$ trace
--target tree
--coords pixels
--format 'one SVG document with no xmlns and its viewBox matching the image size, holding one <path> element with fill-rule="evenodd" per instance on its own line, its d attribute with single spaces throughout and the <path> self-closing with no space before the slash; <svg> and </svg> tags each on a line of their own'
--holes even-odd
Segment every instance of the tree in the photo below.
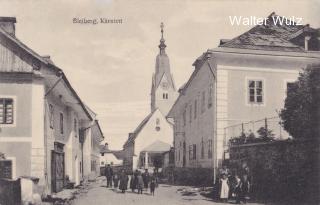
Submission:
<svg viewBox="0 0 320 205">
<path fill-rule="evenodd" d="M 258 131 L 257 129 L 257 133 L 259 134 L 259 137 L 262 141 L 267 142 L 272 141 L 274 140 L 274 136 L 273 131 L 268 129 L 265 127 L 261 127 Z"/>
<path fill-rule="evenodd" d="M 284 128 L 293 138 L 311 138 L 316 136 L 319 131 L 320 99 L 320 64 L 314 65 L 307 66 L 299 76 L 297 81 L 290 86 L 287 91 L 287 97 L 285 101 L 285 106 L 281 111 L 280 116 L 283 122 Z"/>
</svg>

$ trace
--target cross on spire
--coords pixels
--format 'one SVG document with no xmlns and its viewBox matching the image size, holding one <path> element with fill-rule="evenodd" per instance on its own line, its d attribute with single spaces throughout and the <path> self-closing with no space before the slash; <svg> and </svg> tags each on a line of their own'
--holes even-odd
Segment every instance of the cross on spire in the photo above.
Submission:
<svg viewBox="0 0 320 205">
<path fill-rule="evenodd" d="M 161 36 L 159 48 L 160 48 L 160 54 L 164 54 L 165 52 L 166 44 L 165 46 L 165 41 L 163 37 L 163 34 L 164 30 L 163 32 L 164 25 L 162 21 L 160 25 L 161 31 Z"/>
<path fill-rule="evenodd" d="M 162 36 L 163 39 L 163 31 L 164 25 L 162 21 L 160 25 Z"/>
</svg>

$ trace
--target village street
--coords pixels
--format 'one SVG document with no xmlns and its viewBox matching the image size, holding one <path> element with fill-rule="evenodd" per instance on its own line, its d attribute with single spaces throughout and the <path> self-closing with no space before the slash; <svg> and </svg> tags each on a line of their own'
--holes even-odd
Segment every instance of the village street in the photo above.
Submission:
<svg viewBox="0 0 320 205">
<path fill-rule="evenodd" d="M 193 191 L 192 187 L 188 187 L 165 185 L 159 185 L 158 189 L 156 189 L 155 196 L 151 196 L 150 193 L 145 191 L 141 196 L 136 193 L 132 193 L 130 189 L 124 194 L 117 190 L 117 191 L 112 188 L 106 188 L 106 182 L 104 178 L 100 178 L 97 182 L 92 185 L 89 191 L 85 194 L 78 197 L 73 201 L 72 205 L 100 205 L 111 204 L 115 205 L 119 204 L 124 205 L 160 205 L 164 204 L 169 205 L 187 205 L 185 204 L 194 205 L 221 205 L 225 203 L 216 202 L 209 198 L 203 196 L 197 191 Z M 253 205 L 259 205 L 256 203 L 247 203 Z M 233 201 L 230 201 L 230 205 L 234 203 Z"/>
</svg>

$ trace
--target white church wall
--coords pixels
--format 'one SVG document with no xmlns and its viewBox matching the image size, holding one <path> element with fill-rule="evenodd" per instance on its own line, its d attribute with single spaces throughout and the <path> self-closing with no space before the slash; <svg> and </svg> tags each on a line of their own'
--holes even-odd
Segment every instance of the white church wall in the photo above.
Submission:
<svg viewBox="0 0 320 205">
<path fill-rule="evenodd" d="M 159 110 L 156 110 L 152 117 L 150 118 L 148 122 L 141 131 L 138 135 L 135 141 L 135 145 L 134 154 L 138 157 L 134 158 L 133 167 L 133 169 L 136 169 L 138 164 L 139 156 L 140 152 L 146 147 L 153 143 L 154 142 L 159 140 L 169 144 L 172 146 L 173 144 L 173 129 Z M 156 129 L 157 126 L 161 129 L 158 131 Z M 157 118 L 159 120 L 159 124 L 157 125 Z"/>
</svg>

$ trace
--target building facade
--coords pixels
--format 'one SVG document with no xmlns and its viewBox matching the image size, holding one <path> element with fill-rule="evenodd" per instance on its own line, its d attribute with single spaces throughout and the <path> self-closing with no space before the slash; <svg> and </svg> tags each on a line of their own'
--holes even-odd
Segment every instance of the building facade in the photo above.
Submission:
<svg viewBox="0 0 320 205">
<path fill-rule="evenodd" d="M 231 40 L 222 40 L 218 48 L 208 50 L 194 62 L 195 70 L 185 85 L 179 90 L 180 95 L 167 116 L 174 119 L 174 133 L 175 163 L 176 167 L 189 168 L 211 168 L 216 177 L 218 169 L 227 155 L 228 140 L 233 136 L 231 131 L 227 128 L 235 124 L 251 122 L 269 117 L 278 116 L 278 112 L 283 108 L 287 86 L 297 79 L 299 72 L 309 64 L 320 62 L 320 56 L 317 32 L 308 26 L 291 26 L 275 24 L 270 20 L 276 14 L 272 13 L 269 17 L 268 25 L 258 25 L 247 32 Z M 253 127 L 249 129 L 255 134 L 259 127 Z"/>
<path fill-rule="evenodd" d="M 0 134 L 0 151 L 4 153 L 6 158 L 11 163 L 4 169 L 9 170 L 8 177 L 13 179 L 23 176 L 29 176 L 39 178 L 39 184 L 43 189 L 43 194 L 48 194 L 62 190 L 67 179 L 77 185 L 84 179 L 84 151 L 85 139 L 95 136 L 95 134 L 91 127 L 85 133 L 83 130 L 89 127 L 94 121 L 88 110 L 72 87 L 62 70 L 55 65 L 48 56 L 41 56 L 19 41 L 15 35 L 15 27 L 16 19 L 11 17 L 0 17 Z M 94 138 L 100 138 L 103 136 L 100 135 Z M 98 140 L 93 143 L 98 143 Z"/>
</svg>

